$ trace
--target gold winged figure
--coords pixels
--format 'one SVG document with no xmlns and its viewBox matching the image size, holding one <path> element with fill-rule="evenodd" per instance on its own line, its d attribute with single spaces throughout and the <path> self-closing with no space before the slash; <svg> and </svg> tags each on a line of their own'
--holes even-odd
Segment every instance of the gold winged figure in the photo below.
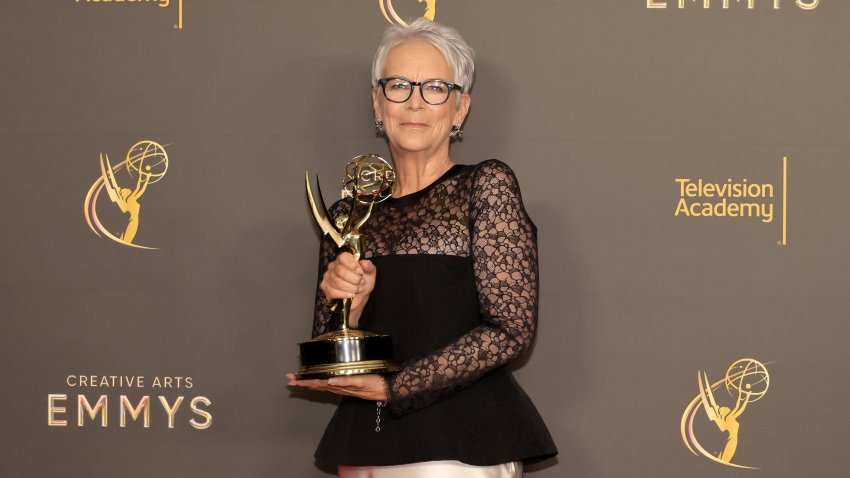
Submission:
<svg viewBox="0 0 850 478">
<path fill-rule="evenodd" d="M 119 235 L 120 239 L 127 243 L 132 243 L 139 226 L 139 218 L 140 208 L 139 199 L 144 193 L 150 181 L 151 175 L 146 172 L 151 168 L 147 165 L 143 171 L 142 164 L 139 164 L 139 175 L 135 189 L 123 188 L 119 186 L 115 177 L 114 172 L 107 155 L 101 153 L 100 158 L 100 164 L 105 187 L 111 200 L 118 205 L 119 209 L 124 213 L 129 213 L 130 217 L 124 232 Z M 143 157 L 140 161 L 144 161 Z"/>
<path fill-rule="evenodd" d="M 718 454 L 718 458 L 725 463 L 730 463 L 735 453 L 738 443 L 739 424 L 737 420 L 740 415 L 745 411 L 746 407 L 750 400 L 752 392 L 742 390 L 738 388 L 738 395 L 734 409 L 718 406 L 712 392 L 710 383 L 704 371 L 701 376 L 698 372 L 698 379 L 702 403 L 706 413 L 710 420 L 714 422 L 721 431 L 728 433 L 727 441 L 723 451 Z"/>
</svg>

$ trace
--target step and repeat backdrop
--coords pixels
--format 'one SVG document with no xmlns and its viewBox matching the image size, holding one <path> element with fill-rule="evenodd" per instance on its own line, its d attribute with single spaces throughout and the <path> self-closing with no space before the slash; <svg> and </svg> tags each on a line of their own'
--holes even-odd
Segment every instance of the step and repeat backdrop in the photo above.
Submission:
<svg viewBox="0 0 850 478">
<path fill-rule="evenodd" d="M 0 96 L 2 263 L 0 281 L 2 426 L 0 432 L 0 477 L 327 477 L 335 471 L 315 462 L 312 454 L 337 402 L 330 396 L 289 389 L 284 375 L 299 368 L 297 343 L 310 338 L 319 235 L 305 198 L 303 171 L 310 170 L 333 190 L 348 159 L 370 151 L 389 157 L 386 142 L 375 134 L 370 99 L 370 61 L 384 27 L 423 16 L 456 27 L 477 51 L 476 80 L 463 139 L 452 146 L 452 160 L 465 165 L 499 157 L 517 172 L 528 212 L 539 228 L 541 271 L 540 323 L 534 347 L 513 370 L 538 407 L 561 451 L 558 457 L 526 467 L 532 477 L 714 476 L 843 477 L 850 466 L 850 417 L 843 403 L 848 394 L 850 277 L 848 181 L 850 177 L 850 2 L 843 0 L 319 0 L 304 2 L 277 0 L 5 0 L 0 11 Z"/>
</svg>

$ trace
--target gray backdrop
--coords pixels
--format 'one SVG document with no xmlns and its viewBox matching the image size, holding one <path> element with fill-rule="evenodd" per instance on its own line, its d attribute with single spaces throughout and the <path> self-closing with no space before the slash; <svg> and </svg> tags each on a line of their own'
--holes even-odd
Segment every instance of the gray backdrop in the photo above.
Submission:
<svg viewBox="0 0 850 478">
<path fill-rule="evenodd" d="M 0 12 L 0 95 L 2 263 L 0 282 L 2 405 L 0 476 L 328 477 L 311 456 L 334 407 L 333 399 L 287 389 L 283 375 L 298 368 L 296 343 L 309 338 L 319 235 L 307 210 L 302 181 L 304 169 L 320 174 L 328 188 L 340 177 L 343 163 L 358 153 L 388 151 L 371 126 L 368 64 L 386 22 L 376 1 L 184 0 L 182 28 L 177 28 L 179 4 L 4 0 Z M 788 1 L 756 0 L 754 10 L 735 0 L 724 10 L 720 0 L 651 10 L 643 0 L 439 1 L 436 19 L 458 28 L 477 52 L 477 78 L 464 139 L 451 150 L 455 162 L 473 163 L 496 156 L 518 173 L 527 209 L 539 228 L 542 284 L 539 333 L 531 353 L 515 373 L 549 425 L 561 455 L 528 470 L 533 477 L 720 476 L 746 473 L 689 453 L 678 431 L 683 411 L 698 392 L 697 370 L 718 381 L 733 361 L 750 356 L 768 364 L 771 389 L 742 415 L 736 463 L 759 467 L 767 477 L 846 476 L 850 423 L 846 410 L 848 349 L 848 204 L 843 194 L 848 174 L 850 107 L 850 1 L 823 0 L 811 11 Z M 100 174 L 99 153 L 119 163 L 133 143 L 148 139 L 167 145 L 169 171 L 143 195 L 138 243 L 161 248 L 140 251 L 94 235 L 82 215 L 85 194 Z M 753 218 L 673 216 L 680 194 L 676 178 L 769 183 L 775 186 L 773 222 Z M 118 423 L 120 396 L 151 397 L 151 426 Z M 145 376 L 143 388 L 68 386 L 68 375 Z M 108 397 L 108 427 L 87 418 L 77 427 L 77 395 Z M 198 395 L 211 399 L 212 426 L 203 431 L 190 427 L 189 401 Z M 722 449 L 725 434 L 699 414 L 698 438 L 711 451 Z M 48 394 L 67 394 L 66 427 L 48 426 Z M 157 396 L 186 398 L 171 430 Z M 103 197 L 97 206 L 113 230 L 123 221 L 115 206 Z M 154 388 L 153 379 L 191 376 L 192 388 Z M 423 5 L 412 0 L 394 1 L 404 18 L 422 15 Z M 782 192 L 787 192 L 787 246 L 781 241 Z M 788 157 L 787 190 L 782 189 L 782 157 Z M 735 403 L 722 387 L 714 392 L 719 402 Z"/>
</svg>

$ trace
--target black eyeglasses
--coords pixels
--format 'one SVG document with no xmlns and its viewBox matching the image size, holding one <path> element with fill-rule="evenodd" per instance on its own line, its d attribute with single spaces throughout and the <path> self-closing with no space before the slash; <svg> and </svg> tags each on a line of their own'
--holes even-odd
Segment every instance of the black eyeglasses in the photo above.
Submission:
<svg viewBox="0 0 850 478">
<path fill-rule="evenodd" d="M 439 105 L 445 103 L 453 90 L 457 90 L 459 93 L 463 93 L 463 87 L 459 85 L 445 81 L 433 79 L 420 82 L 415 82 L 402 77 L 391 77 L 376 80 L 381 85 L 384 96 L 387 100 L 397 103 L 404 103 L 411 97 L 414 86 L 419 86 L 421 96 L 426 103 L 433 105 Z"/>
</svg>

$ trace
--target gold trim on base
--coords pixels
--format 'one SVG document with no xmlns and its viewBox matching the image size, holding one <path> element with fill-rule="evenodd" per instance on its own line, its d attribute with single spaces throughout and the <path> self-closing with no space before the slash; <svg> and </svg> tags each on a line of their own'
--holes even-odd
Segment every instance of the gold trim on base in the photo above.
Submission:
<svg viewBox="0 0 850 478">
<path fill-rule="evenodd" d="M 309 342 L 319 342 L 328 341 L 333 342 L 345 340 L 356 340 L 368 337 L 378 337 L 383 335 L 356 329 L 345 328 L 347 329 L 336 330 L 329 332 L 311 339 Z"/>
<path fill-rule="evenodd" d="M 295 376 L 299 379 L 304 379 L 327 378 L 337 376 L 343 376 L 378 373 L 376 374 L 395 372 L 400 370 L 399 366 L 394 362 L 386 360 L 370 360 L 364 361 L 348 362 L 316 365 L 303 367 Z"/>
</svg>

